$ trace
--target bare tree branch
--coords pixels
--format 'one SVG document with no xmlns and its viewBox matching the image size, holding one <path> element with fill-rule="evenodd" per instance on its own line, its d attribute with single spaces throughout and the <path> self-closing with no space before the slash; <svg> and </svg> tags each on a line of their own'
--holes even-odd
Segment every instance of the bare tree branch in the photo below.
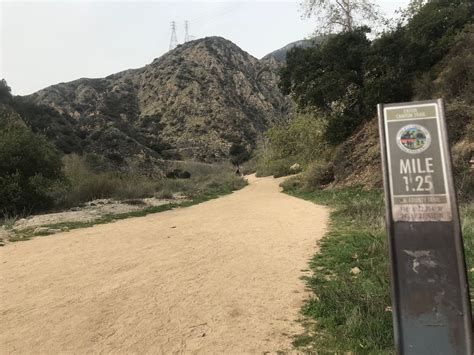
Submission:
<svg viewBox="0 0 474 355">
<path fill-rule="evenodd" d="M 333 30 L 344 31 L 351 31 L 356 26 L 364 25 L 368 24 L 372 25 L 382 23 L 383 17 L 380 12 L 377 5 L 371 0 L 304 0 L 301 4 L 305 17 L 309 18 L 312 17 L 316 18 L 320 27 L 316 32 L 321 33 L 333 32 Z"/>
</svg>

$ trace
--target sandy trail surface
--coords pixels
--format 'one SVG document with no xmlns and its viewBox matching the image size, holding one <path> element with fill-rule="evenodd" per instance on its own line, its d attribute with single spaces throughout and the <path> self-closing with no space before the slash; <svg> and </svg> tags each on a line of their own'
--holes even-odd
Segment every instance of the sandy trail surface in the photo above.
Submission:
<svg viewBox="0 0 474 355">
<path fill-rule="evenodd" d="M 300 331 L 298 311 L 305 296 L 304 283 L 300 278 L 324 231 L 328 216 L 327 209 L 279 192 L 279 180 L 271 178 L 256 178 L 251 176 L 247 187 L 230 195 L 194 206 L 45 237 L 38 237 L 29 241 L 12 243 L 0 249 L 0 353 L 168 353 L 260 353 L 291 349 L 291 336 Z"/>
</svg>

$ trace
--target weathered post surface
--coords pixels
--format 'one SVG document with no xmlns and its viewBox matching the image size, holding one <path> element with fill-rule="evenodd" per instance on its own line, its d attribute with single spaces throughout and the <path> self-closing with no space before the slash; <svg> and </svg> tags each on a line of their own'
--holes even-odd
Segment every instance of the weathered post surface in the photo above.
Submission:
<svg viewBox="0 0 474 355">
<path fill-rule="evenodd" d="M 392 301 L 395 340 L 398 354 L 472 354 L 472 328 L 470 302 L 457 202 L 453 184 L 452 168 L 442 99 L 396 104 L 378 104 L 378 112 L 386 204 L 386 215 L 391 267 Z"/>
</svg>

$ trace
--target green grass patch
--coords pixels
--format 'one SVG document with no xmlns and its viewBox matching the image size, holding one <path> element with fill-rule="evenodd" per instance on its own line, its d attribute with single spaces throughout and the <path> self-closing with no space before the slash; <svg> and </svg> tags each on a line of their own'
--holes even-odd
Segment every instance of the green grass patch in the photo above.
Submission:
<svg viewBox="0 0 474 355">
<path fill-rule="evenodd" d="M 65 231 L 74 229 L 90 227 L 101 224 L 110 223 L 115 221 L 133 217 L 142 217 L 149 214 L 162 212 L 181 207 L 188 207 L 211 200 L 230 193 L 246 185 L 243 179 L 241 186 L 229 185 L 228 184 L 221 186 L 213 187 L 195 195 L 192 199 L 179 203 L 171 203 L 164 205 L 148 207 L 140 210 L 118 214 L 109 214 L 90 222 L 67 222 L 45 225 L 41 226 L 46 228 L 63 230 Z M 8 238 L 10 242 L 25 241 L 37 236 L 46 236 L 54 233 L 48 232 L 33 233 L 35 228 L 31 228 L 17 233 L 12 237 Z"/>
<path fill-rule="evenodd" d="M 320 249 L 310 262 L 310 267 L 313 272 L 312 276 L 305 278 L 313 293 L 312 297 L 306 301 L 301 311 L 305 318 L 305 332 L 294 339 L 294 346 L 303 351 L 329 353 L 350 351 L 358 353 L 372 353 L 377 354 L 394 352 L 393 341 L 388 252 L 384 218 L 385 209 L 382 190 L 367 191 L 361 188 L 347 188 L 306 192 L 298 190 L 297 184 L 286 183 L 285 192 L 294 196 L 332 207 L 329 230 L 320 242 Z M 474 265 L 474 207 L 472 203 L 460 206 L 468 269 Z M 474 273 L 469 272 L 470 284 L 474 284 Z M 355 266 L 361 270 L 358 274 L 350 273 Z"/>
<path fill-rule="evenodd" d="M 474 202 L 470 201 L 472 202 L 465 203 L 460 206 L 461 225 L 463 236 L 465 252 L 466 261 L 468 273 L 468 279 L 470 287 L 471 301 L 471 306 L 474 310 L 474 242 Z"/>
</svg>

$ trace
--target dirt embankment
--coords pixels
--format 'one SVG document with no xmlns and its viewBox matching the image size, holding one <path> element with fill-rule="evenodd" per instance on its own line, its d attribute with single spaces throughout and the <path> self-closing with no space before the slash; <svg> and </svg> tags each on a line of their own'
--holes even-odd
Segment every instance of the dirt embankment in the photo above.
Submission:
<svg viewBox="0 0 474 355">
<path fill-rule="evenodd" d="M 0 249 L 0 314 L 1 318 L 0 347 L 3 353 L 53 353 L 64 352 L 87 353 L 93 352 L 116 353 L 259 353 L 290 349 L 291 335 L 301 330 L 297 318 L 305 293 L 304 283 L 300 278 L 324 231 L 328 215 L 326 208 L 279 193 L 279 179 L 251 177 L 249 186 L 230 195 L 195 206 L 117 222 L 7 245 Z"/>
</svg>

